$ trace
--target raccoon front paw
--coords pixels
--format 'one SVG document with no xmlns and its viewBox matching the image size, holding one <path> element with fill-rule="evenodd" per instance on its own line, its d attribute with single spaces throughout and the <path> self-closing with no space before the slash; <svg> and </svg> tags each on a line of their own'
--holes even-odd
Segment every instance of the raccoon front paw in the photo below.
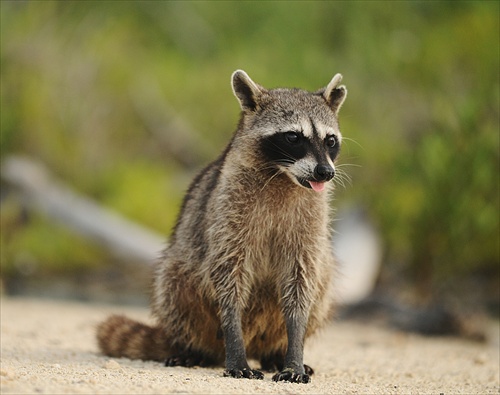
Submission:
<svg viewBox="0 0 500 395">
<path fill-rule="evenodd" d="M 293 370 L 294 369 L 288 368 L 274 375 L 272 379 L 277 382 L 280 381 L 285 381 L 297 383 L 309 383 L 310 381 L 310 377 L 308 374 L 304 373 L 298 373 Z"/>
<path fill-rule="evenodd" d="M 224 377 L 242 378 L 255 379 L 261 380 L 264 378 L 264 374 L 258 370 L 254 370 L 249 368 L 245 368 L 241 369 L 228 369 L 224 370 Z"/>
</svg>

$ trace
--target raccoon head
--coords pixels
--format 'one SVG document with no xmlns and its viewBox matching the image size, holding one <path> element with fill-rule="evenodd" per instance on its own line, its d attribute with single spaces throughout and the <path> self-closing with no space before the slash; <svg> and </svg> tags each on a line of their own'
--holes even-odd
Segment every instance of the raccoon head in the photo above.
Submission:
<svg viewBox="0 0 500 395">
<path fill-rule="evenodd" d="M 240 123 L 239 137 L 252 147 L 257 158 L 267 166 L 285 174 L 297 185 L 319 192 L 323 191 L 327 182 L 333 179 L 335 172 L 334 162 L 339 153 L 342 136 L 339 129 L 337 115 L 346 97 L 347 91 L 345 86 L 339 84 L 343 76 L 336 74 L 327 86 L 314 93 L 298 89 L 289 89 L 281 88 L 268 90 L 252 81 L 244 71 L 238 70 L 232 74 L 233 92 L 239 101 L 242 111 L 242 119 Z"/>
</svg>

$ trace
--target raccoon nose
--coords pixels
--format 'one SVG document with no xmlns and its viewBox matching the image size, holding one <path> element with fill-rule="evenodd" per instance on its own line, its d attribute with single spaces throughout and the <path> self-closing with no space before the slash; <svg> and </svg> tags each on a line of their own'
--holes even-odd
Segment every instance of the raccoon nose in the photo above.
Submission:
<svg viewBox="0 0 500 395">
<path fill-rule="evenodd" d="M 329 181 L 334 177 L 335 173 L 334 169 L 331 166 L 327 165 L 320 165 L 322 164 L 315 166 L 314 173 L 314 178 L 318 181 Z"/>
</svg>

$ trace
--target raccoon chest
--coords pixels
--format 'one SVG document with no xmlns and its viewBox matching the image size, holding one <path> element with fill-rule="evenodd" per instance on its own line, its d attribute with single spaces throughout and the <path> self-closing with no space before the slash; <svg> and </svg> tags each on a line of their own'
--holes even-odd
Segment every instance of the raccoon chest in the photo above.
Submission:
<svg viewBox="0 0 500 395">
<path fill-rule="evenodd" d="M 245 267 L 249 273 L 258 273 L 259 278 L 275 276 L 276 272 L 293 263 L 303 255 L 305 249 L 317 244 L 325 230 L 321 201 L 309 191 L 294 187 L 287 178 L 272 179 L 275 184 L 265 187 L 255 184 L 259 177 L 248 175 L 229 184 L 234 187 L 241 184 L 239 188 L 228 190 L 223 195 L 220 204 L 215 205 L 211 211 L 216 222 L 210 228 L 210 249 L 215 250 L 213 256 L 219 259 L 227 259 L 233 257 L 243 258 Z"/>
<path fill-rule="evenodd" d="M 245 255 L 246 264 L 252 267 L 256 272 L 260 273 L 260 277 L 272 276 L 276 268 L 295 258 L 300 255 L 303 248 L 303 232 L 300 226 L 287 215 L 276 215 L 276 213 L 267 213 L 258 212 L 250 215 L 247 221 L 247 230 L 244 235 Z"/>
</svg>

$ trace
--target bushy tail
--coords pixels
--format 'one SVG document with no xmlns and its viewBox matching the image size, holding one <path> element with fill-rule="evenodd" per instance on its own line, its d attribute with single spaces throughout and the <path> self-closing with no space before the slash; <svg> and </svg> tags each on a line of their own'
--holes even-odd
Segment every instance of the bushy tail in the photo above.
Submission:
<svg viewBox="0 0 500 395">
<path fill-rule="evenodd" d="M 160 328 L 149 326 L 120 315 L 113 315 L 99 325 L 97 329 L 97 339 L 100 350 L 106 355 L 113 357 L 124 357 L 134 359 L 164 361 L 169 353 L 169 349 L 164 332 Z"/>
</svg>

